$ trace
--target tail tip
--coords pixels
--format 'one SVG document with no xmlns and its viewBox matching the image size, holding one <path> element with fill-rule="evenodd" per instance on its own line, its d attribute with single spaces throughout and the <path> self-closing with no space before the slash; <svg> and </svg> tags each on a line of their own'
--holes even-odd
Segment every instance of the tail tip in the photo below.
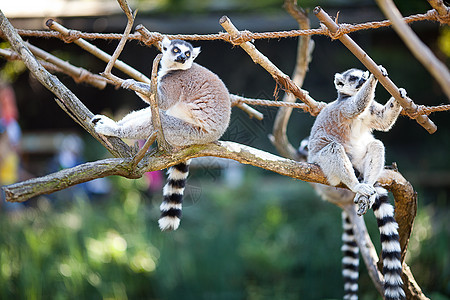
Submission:
<svg viewBox="0 0 450 300">
<path fill-rule="evenodd" d="M 180 220 L 178 217 L 166 216 L 164 217 L 163 217 L 158 220 L 159 227 L 162 231 L 177 230 L 180 224 Z"/>
</svg>

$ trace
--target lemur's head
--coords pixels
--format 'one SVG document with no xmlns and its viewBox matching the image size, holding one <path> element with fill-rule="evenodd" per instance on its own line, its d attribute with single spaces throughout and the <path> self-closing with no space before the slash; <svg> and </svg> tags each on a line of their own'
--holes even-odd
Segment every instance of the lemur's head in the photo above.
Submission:
<svg viewBox="0 0 450 300">
<path fill-rule="evenodd" d="M 338 94 L 352 96 L 356 94 L 369 77 L 369 71 L 364 72 L 361 70 L 352 68 L 342 73 L 336 73 L 334 80 L 335 86 L 338 92 Z"/>
<path fill-rule="evenodd" d="M 191 44 L 185 41 L 179 40 L 169 40 L 166 36 L 160 44 L 163 55 L 161 61 L 161 65 L 166 71 L 177 70 L 185 70 L 189 69 L 192 65 L 194 60 L 200 52 L 200 47 L 193 48 Z"/>
</svg>

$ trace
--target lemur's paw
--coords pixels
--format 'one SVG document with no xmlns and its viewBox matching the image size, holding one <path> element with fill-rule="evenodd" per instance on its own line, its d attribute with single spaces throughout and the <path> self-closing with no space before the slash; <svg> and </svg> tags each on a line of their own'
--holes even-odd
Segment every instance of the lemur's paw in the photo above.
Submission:
<svg viewBox="0 0 450 300">
<path fill-rule="evenodd" d="M 376 196 L 376 191 L 374 187 L 372 185 L 364 183 L 359 183 L 354 187 L 353 192 L 368 197 L 370 197 L 375 194 Z M 355 198 L 355 204 L 356 202 L 356 196 Z"/>
<path fill-rule="evenodd" d="M 358 193 L 357 193 L 354 199 L 354 202 L 358 205 L 357 214 L 360 216 L 364 215 L 372 206 L 374 203 L 376 199 L 377 195 L 376 193 L 368 197 L 369 196 L 362 195 Z"/>
<path fill-rule="evenodd" d="M 405 89 L 403 88 L 399 88 L 398 90 L 399 92 L 401 97 L 405 99 L 406 97 L 407 99 L 407 93 Z"/>
<path fill-rule="evenodd" d="M 388 75 L 388 73 L 386 69 L 381 65 L 377 66 L 379 67 L 379 69 L 384 77 L 387 77 Z"/>
<path fill-rule="evenodd" d="M 369 201 L 367 197 L 362 195 L 357 194 L 355 197 L 354 201 L 358 206 L 357 210 L 357 214 L 360 216 L 364 215 L 369 209 Z"/>
<path fill-rule="evenodd" d="M 116 136 L 117 128 L 118 130 L 118 125 L 114 121 L 107 117 L 103 115 L 95 115 L 91 120 L 91 122 L 94 126 L 95 131 L 99 134 L 110 136 Z"/>
<path fill-rule="evenodd" d="M 132 85 L 136 83 L 137 82 L 133 79 L 126 79 L 128 80 L 124 80 L 121 85 L 121 87 L 125 89 L 129 89 Z"/>
</svg>

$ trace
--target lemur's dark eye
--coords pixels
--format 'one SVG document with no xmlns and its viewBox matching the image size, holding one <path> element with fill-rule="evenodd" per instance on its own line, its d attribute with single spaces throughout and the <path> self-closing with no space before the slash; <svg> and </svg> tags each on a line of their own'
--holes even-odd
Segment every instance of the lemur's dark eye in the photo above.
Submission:
<svg viewBox="0 0 450 300">
<path fill-rule="evenodd" d="M 179 53 L 180 51 L 180 49 L 176 47 L 174 47 L 172 51 L 175 53 Z"/>
<path fill-rule="evenodd" d="M 191 52 L 190 51 L 186 51 L 185 53 L 186 57 L 190 57 L 191 56 Z"/>
<path fill-rule="evenodd" d="M 339 81 L 338 83 L 337 81 L 337 85 L 340 86 L 344 86 L 344 83 Z"/>
<path fill-rule="evenodd" d="M 350 81 L 354 81 L 358 80 L 358 77 L 356 76 L 350 76 L 349 79 Z"/>
</svg>

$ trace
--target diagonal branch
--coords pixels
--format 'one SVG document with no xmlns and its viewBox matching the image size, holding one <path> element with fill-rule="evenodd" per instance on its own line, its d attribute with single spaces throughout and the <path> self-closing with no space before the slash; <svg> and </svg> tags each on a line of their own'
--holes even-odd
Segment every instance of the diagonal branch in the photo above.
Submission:
<svg viewBox="0 0 450 300">
<path fill-rule="evenodd" d="M 123 142 L 119 139 L 115 138 L 109 138 L 105 140 L 95 133 L 95 132 L 89 121 L 94 116 L 75 95 L 66 87 L 61 83 L 57 77 L 52 75 L 44 68 L 42 66 L 26 46 L 23 41 L 9 21 L 0 9 L 0 28 L 11 45 L 12 49 L 18 54 L 26 66 L 42 85 L 43 85 L 54 94 L 59 99 L 58 104 L 62 105 L 70 112 L 70 116 L 94 137 L 102 143 L 113 155 L 118 156 L 125 157 L 130 155 L 130 148 Z"/>
<path fill-rule="evenodd" d="M 94 46 L 90 43 L 83 39 L 75 37 L 76 38 L 70 39 L 71 31 L 59 24 L 55 20 L 49 19 L 45 24 L 51 29 L 57 31 L 67 38 L 69 42 L 70 41 L 76 44 L 85 50 L 107 63 L 111 60 L 112 56 Z M 123 62 L 119 60 L 117 60 L 114 65 L 115 67 L 136 80 L 148 83 L 150 83 L 150 79 L 141 73 L 132 68 Z"/>
<path fill-rule="evenodd" d="M 438 19 L 441 23 L 444 23 L 449 24 L 450 22 L 450 7 L 448 7 L 444 4 L 443 0 L 427 0 L 431 6 L 435 9 L 439 16 Z"/>
<path fill-rule="evenodd" d="M 67 62 L 27 42 L 26 43 L 27 47 L 30 49 L 33 54 L 41 59 L 54 65 L 58 67 L 65 73 L 69 75 L 73 78 L 75 82 L 87 82 L 93 86 L 99 89 L 104 89 L 107 84 L 107 80 L 98 75 L 95 75 L 85 69 L 80 67 L 76 67 Z"/>
<path fill-rule="evenodd" d="M 422 64 L 441 86 L 450 101 L 450 72 L 444 63 L 437 59 L 433 53 L 418 37 L 411 28 L 403 21 L 402 16 L 392 0 L 377 0 L 378 5 L 386 16 L 392 23 L 393 28 L 416 58 Z"/>
<path fill-rule="evenodd" d="M 274 123 L 272 135 L 269 135 L 269 138 L 278 151 L 282 156 L 297 160 L 301 159 L 300 158 L 296 149 L 289 141 L 287 135 L 287 126 L 292 112 L 292 108 L 283 107 L 278 110 Z M 302 87 L 305 76 L 308 69 L 309 62 L 311 61 L 311 56 L 314 45 L 314 43 L 308 35 L 303 37 L 299 38 L 297 49 L 297 58 L 292 80 L 297 86 Z M 294 3 L 296 0 L 286 0 L 284 6 L 291 16 L 298 22 L 300 29 L 310 29 L 310 24 L 309 19 L 306 13 Z M 283 102 L 294 103 L 296 100 L 296 96 L 286 92 L 283 98 Z"/>
<path fill-rule="evenodd" d="M 256 49 L 256 48 L 251 42 L 247 42 L 240 40 L 241 36 L 240 32 L 236 28 L 228 17 L 224 16 L 219 20 L 221 26 L 231 35 L 231 42 L 243 48 L 247 52 L 254 62 L 262 66 L 265 70 L 271 74 L 275 81 L 283 87 L 286 91 L 291 93 L 308 105 L 311 115 L 317 115 L 324 104 L 316 101 L 312 98 L 311 98 L 307 92 L 301 89 L 285 74 L 272 63 L 269 59 Z"/>
<path fill-rule="evenodd" d="M 418 107 L 409 97 L 402 98 L 398 88 L 387 76 L 383 76 L 378 66 L 359 45 L 358 45 L 346 34 L 339 34 L 339 27 L 321 7 L 317 7 L 313 10 L 316 16 L 330 31 L 333 36 L 341 41 L 366 67 L 379 81 L 392 96 L 398 101 L 412 119 L 413 118 L 430 133 L 434 133 L 437 129 L 436 125 L 425 115 L 417 115 Z"/>
</svg>

